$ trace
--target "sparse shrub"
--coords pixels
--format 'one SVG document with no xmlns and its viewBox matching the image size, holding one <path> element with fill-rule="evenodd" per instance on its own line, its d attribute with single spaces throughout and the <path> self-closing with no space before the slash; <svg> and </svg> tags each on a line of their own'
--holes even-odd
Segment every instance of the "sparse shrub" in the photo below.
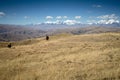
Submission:
<svg viewBox="0 0 120 80">
<path fill-rule="evenodd" d="M 119 40 L 119 38 L 116 38 L 116 40 Z"/>
</svg>

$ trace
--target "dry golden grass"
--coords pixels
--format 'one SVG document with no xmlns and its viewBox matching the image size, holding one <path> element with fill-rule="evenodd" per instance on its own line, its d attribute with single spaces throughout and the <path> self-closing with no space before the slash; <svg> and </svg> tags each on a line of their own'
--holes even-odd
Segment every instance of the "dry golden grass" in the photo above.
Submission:
<svg viewBox="0 0 120 80">
<path fill-rule="evenodd" d="M 102 33 L 100 34 L 91 34 L 79 35 L 63 34 L 54 36 L 50 36 L 50 40 L 48 41 L 47 41 L 43 38 L 39 38 L 34 40 L 30 40 L 19 42 L 14 42 L 14 44 L 18 44 L 19 43 L 19 45 L 8 48 L 6 47 L 0 48 L 0 80 L 120 80 L 120 33 Z M 27 42 L 27 45 L 23 45 L 24 43 L 26 44 Z"/>
</svg>

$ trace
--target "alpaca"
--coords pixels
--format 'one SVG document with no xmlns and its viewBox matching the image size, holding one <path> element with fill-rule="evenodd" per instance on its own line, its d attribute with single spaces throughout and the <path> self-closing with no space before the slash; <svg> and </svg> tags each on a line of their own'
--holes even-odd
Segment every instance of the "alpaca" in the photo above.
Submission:
<svg viewBox="0 0 120 80">
<path fill-rule="evenodd" d="M 9 45 L 8 43 L 8 48 L 11 48 L 12 47 L 11 42 Z"/>
<path fill-rule="evenodd" d="M 46 40 L 49 40 L 49 36 L 47 34 L 46 36 Z"/>
</svg>

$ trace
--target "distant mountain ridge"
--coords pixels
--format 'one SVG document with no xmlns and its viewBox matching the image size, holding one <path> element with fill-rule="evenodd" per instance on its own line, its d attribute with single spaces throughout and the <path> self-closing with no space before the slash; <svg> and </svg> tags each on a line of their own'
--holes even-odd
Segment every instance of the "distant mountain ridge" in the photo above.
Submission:
<svg viewBox="0 0 120 80">
<path fill-rule="evenodd" d="M 0 25 L 0 41 L 17 41 L 27 39 L 38 37 L 45 36 L 43 35 L 47 32 L 42 30 L 38 29 L 40 30 L 35 29 L 22 26 L 16 25 Z"/>
<path fill-rule="evenodd" d="M 83 24 L 71 25 L 67 25 L 61 24 L 63 25 L 57 24 L 44 24 L 32 25 L 34 24 L 28 25 L 12 25 L 4 24 L 0 24 L 0 41 L 17 41 L 21 40 L 34 38 L 41 37 L 45 36 L 46 34 L 49 35 L 54 35 L 62 33 L 69 33 L 77 35 L 82 34 L 86 34 L 99 33 L 114 32 L 120 32 L 120 28 L 119 24 L 115 24 L 115 23 L 113 24 L 100 24 L 102 25 L 98 24 L 100 25 L 94 24 L 91 25 L 87 24 Z"/>
<path fill-rule="evenodd" d="M 42 23 L 38 24 L 28 24 L 24 26 L 37 28 L 43 30 L 56 29 L 70 28 L 76 28 L 87 27 L 91 26 L 102 27 L 120 27 L 120 23 L 104 24 L 86 24 L 78 23 L 71 25 L 66 24 L 62 23 L 58 24 L 52 23 Z"/>
</svg>

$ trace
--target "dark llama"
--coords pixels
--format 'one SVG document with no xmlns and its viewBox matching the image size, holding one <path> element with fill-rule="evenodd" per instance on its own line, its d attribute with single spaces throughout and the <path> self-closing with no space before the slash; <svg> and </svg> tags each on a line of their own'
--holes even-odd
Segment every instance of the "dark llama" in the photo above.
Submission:
<svg viewBox="0 0 120 80">
<path fill-rule="evenodd" d="M 47 34 L 46 36 L 46 40 L 49 40 L 49 36 Z"/>
<path fill-rule="evenodd" d="M 8 48 L 11 48 L 12 46 L 10 42 L 8 45 Z"/>
</svg>

